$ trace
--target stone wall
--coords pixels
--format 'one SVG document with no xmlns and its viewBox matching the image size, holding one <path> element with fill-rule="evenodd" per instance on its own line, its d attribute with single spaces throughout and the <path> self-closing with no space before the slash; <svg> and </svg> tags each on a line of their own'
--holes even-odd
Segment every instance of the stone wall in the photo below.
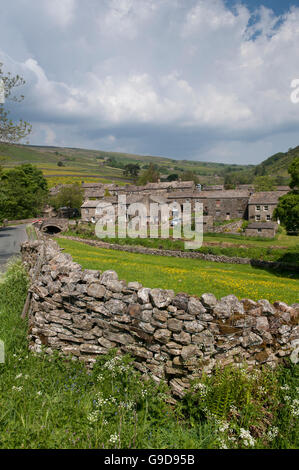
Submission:
<svg viewBox="0 0 299 470">
<path fill-rule="evenodd" d="M 32 280 L 30 290 L 32 296 L 29 314 L 29 330 L 30 348 L 38 352 L 43 344 L 49 354 L 54 349 L 70 354 L 89 364 L 93 363 L 99 354 L 105 354 L 112 348 L 116 348 L 120 354 L 128 353 L 135 358 L 134 366 L 142 372 L 149 374 L 157 381 L 163 379 L 168 381 L 175 396 L 182 396 L 189 385 L 190 379 L 200 376 L 203 371 L 210 373 L 216 365 L 240 364 L 246 361 L 251 367 L 266 364 L 273 367 L 287 355 L 296 363 L 299 349 L 299 329 L 298 325 L 299 303 L 289 306 L 282 302 L 276 302 L 272 305 L 266 300 L 254 301 L 247 299 L 239 300 L 232 295 L 218 299 L 211 293 L 204 294 L 199 298 L 182 293 L 176 294 L 171 290 L 145 288 L 139 283 L 119 280 L 116 272 L 85 270 L 78 264 L 73 262 L 71 256 L 63 253 L 55 242 L 51 240 L 30 242 L 22 245 L 22 258 Z M 40 268 L 39 276 L 35 277 L 37 260 Z"/>
<path fill-rule="evenodd" d="M 241 219 L 231 223 L 213 227 L 213 232 L 216 233 L 238 233 L 241 228 L 244 221 L 245 220 Z"/>
</svg>

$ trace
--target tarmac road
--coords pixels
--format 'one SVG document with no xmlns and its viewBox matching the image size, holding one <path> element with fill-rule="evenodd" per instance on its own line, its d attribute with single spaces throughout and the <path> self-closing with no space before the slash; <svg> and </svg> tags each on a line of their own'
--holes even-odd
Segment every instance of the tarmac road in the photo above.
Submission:
<svg viewBox="0 0 299 470">
<path fill-rule="evenodd" d="M 26 224 L 22 225 L 5 227 L 6 228 L 0 228 L 0 272 L 4 270 L 5 265 L 10 258 L 19 254 L 20 252 L 20 247 L 21 243 L 27 241 Z"/>
</svg>

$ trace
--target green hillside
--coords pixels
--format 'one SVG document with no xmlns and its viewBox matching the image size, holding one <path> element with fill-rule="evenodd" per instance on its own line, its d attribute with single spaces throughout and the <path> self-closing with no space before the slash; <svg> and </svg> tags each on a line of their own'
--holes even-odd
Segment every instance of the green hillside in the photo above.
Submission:
<svg viewBox="0 0 299 470">
<path fill-rule="evenodd" d="M 116 182 L 120 184 L 126 184 L 133 181 L 128 176 L 124 176 L 123 171 L 124 166 L 129 163 L 138 163 L 141 169 L 145 169 L 152 162 L 157 165 L 162 178 L 174 173 L 180 176 L 186 171 L 190 171 L 198 177 L 200 182 L 204 184 L 223 184 L 228 175 L 234 175 L 238 183 L 251 183 L 256 175 L 281 176 L 280 184 L 288 184 L 288 174 L 287 170 L 292 159 L 299 154 L 299 146 L 284 153 L 278 153 L 270 157 L 258 165 L 241 165 L 171 159 L 166 157 L 113 152 L 97 150 L 25 145 L 14 145 L 0 144 L 0 161 L 3 166 L 8 168 L 23 163 L 32 163 L 42 170 L 51 187 L 59 183 L 68 183 L 78 181 L 92 182 L 96 181 L 105 183 Z"/>
<path fill-rule="evenodd" d="M 265 174 L 274 177 L 278 175 L 285 178 L 289 179 L 288 174 L 288 168 L 294 157 L 299 156 L 299 145 L 296 148 L 290 149 L 285 153 L 280 152 L 271 156 L 265 160 L 260 164 L 256 166 L 255 170 L 255 174 L 263 175 Z"/>
</svg>

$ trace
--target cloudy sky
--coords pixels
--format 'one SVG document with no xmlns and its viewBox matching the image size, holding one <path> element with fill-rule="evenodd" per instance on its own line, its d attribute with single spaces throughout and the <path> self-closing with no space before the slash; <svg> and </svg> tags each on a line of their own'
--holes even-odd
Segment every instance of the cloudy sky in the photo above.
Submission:
<svg viewBox="0 0 299 470">
<path fill-rule="evenodd" d="M 15 107 L 8 103 L 13 117 L 20 117 L 33 123 L 30 144 L 66 146 L 167 156 L 172 158 L 233 163 L 257 163 L 274 153 L 299 145 L 299 105 L 290 100 L 292 80 L 299 79 L 299 0 L 226 0 L 1 0 L 0 5 L 0 60 L 4 65 L 4 70 L 23 75 L 27 85 L 21 90 L 26 99 Z"/>
</svg>

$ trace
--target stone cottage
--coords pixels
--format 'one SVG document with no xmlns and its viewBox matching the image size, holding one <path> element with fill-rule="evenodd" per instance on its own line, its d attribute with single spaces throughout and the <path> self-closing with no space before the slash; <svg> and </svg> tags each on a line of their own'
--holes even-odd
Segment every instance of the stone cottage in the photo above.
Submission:
<svg viewBox="0 0 299 470">
<path fill-rule="evenodd" d="M 248 220 L 257 222 L 264 221 L 271 221 L 273 216 L 273 212 L 277 205 L 280 197 L 288 193 L 285 191 L 264 191 L 254 193 L 250 196 L 248 204 Z"/>
<path fill-rule="evenodd" d="M 276 223 L 272 222 L 253 222 L 248 225 L 245 231 L 245 235 L 248 236 L 259 236 L 269 238 L 273 238 L 275 237 L 278 225 Z"/>
</svg>

